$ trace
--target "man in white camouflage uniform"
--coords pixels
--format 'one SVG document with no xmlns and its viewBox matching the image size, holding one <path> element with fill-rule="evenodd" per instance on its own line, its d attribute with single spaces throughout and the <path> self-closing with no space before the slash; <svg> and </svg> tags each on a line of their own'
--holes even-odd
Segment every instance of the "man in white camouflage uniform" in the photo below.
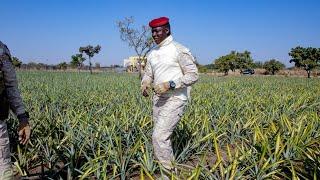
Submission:
<svg viewBox="0 0 320 180">
<path fill-rule="evenodd" d="M 148 96 L 148 89 L 153 86 L 154 90 L 153 101 L 153 115 L 154 127 L 152 137 L 152 141 L 155 155 L 164 168 L 171 171 L 173 168 L 172 162 L 174 159 L 173 151 L 171 145 L 170 137 L 182 116 L 189 97 L 188 91 L 191 89 L 191 85 L 195 83 L 198 79 L 198 71 L 196 66 L 194 57 L 190 53 L 189 49 L 174 41 L 170 29 L 169 19 L 165 17 L 161 17 L 150 21 L 149 25 L 152 30 L 152 36 L 157 46 L 157 47 L 153 49 L 147 57 L 147 62 L 144 75 L 141 84 L 141 91 L 144 96 Z"/>
</svg>

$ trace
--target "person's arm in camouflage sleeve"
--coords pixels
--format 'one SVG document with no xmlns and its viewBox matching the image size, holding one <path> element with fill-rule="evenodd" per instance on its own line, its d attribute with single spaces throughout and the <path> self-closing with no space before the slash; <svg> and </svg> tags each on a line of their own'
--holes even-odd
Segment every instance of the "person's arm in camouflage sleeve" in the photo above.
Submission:
<svg viewBox="0 0 320 180">
<path fill-rule="evenodd" d="M 29 116 L 24 107 L 23 104 L 18 88 L 18 84 L 15 71 L 11 61 L 11 56 L 9 51 L 7 47 L 1 42 L 0 43 L 1 47 L 0 48 L 1 51 L 0 56 L 0 67 L 3 74 L 4 83 L 6 96 L 8 100 L 10 108 L 17 116 L 20 122 L 19 125 L 18 130 L 19 140 L 21 144 L 25 144 L 29 141 L 31 133 L 31 129 L 28 120 L 29 120 Z"/>
<path fill-rule="evenodd" d="M 153 73 L 150 62 L 148 61 L 147 61 L 145 69 L 144 75 L 141 82 L 141 89 L 143 96 L 147 97 L 148 95 L 148 91 L 147 93 L 148 88 L 151 88 L 151 84 L 153 81 Z"/>
<path fill-rule="evenodd" d="M 24 122 L 28 122 L 28 116 L 26 113 L 20 94 L 18 87 L 18 84 L 15 71 L 12 62 L 11 63 L 10 58 L 7 54 L 2 57 L 1 64 L 2 62 L 1 69 L 2 73 L 3 71 L 5 90 L 6 88 L 6 93 L 10 107 L 10 108 L 17 116 L 19 120 Z"/>
<path fill-rule="evenodd" d="M 173 80 L 174 81 L 176 85 L 176 89 L 185 87 L 190 86 L 195 83 L 198 79 L 198 71 L 194 58 L 191 54 L 191 53 L 182 52 L 179 56 L 178 59 L 178 61 L 183 73 L 183 76 L 180 78 Z"/>
</svg>

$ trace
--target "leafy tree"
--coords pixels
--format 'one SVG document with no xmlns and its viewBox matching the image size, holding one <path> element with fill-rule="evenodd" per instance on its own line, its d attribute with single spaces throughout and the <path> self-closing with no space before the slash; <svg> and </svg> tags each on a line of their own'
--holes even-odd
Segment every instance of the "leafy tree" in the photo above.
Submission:
<svg viewBox="0 0 320 180">
<path fill-rule="evenodd" d="M 252 66 L 252 68 L 264 68 L 264 63 L 260 61 L 255 61 Z"/>
<path fill-rule="evenodd" d="M 230 70 L 234 72 L 235 72 L 235 70 L 237 67 L 237 55 L 236 51 L 231 51 L 231 53 L 229 55 L 229 60 L 228 58 Z"/>
<path fill-rule="evenodd" d="M 237 67 L 240 71 L 241 72 L 242 72 L 244 68 L 245 69 L 253 67 L 253 60 L 251 56 L 251 53 L 249 51 L 245 51 L 242 53 L 236 53 L 236 60 L 235 65 L 236 63 L 236 69 Z M 234 51 L 231 53 L 235 53 Z"/>
<path fill-rule="evenodd" d="M 203 65 L 199 65 L 201 64 L 197 65 L 197 66 L 199 73 L 207 73 L 208 71 L 208 69 Z"/>
<path fill-rule="evenodd" d="M 240 72 L 242 72 L 244 68 L 245 69 L 250 68 L 254 66 L 252 56 L 251 58 L 251 54 L 249 51 L 245 51 L 242 53 L 234 51 L 231 51 L 228 55 L 222 56 L 215 60 L 214 65 L 214 67 L 218 69 L 220 71 L 225 73 L 225 75 L 228 75 L 228 71 L 230 70 L 235 71 L 235 69 L 240 69 Z"/>
<path fill-rule="evenodd" d="M 197 67 L 199 72 L 202 73 L 212 72 L 214 68 L 214 65 L 212 64 L 203 65 L 196 63 Z"/>
<path fill-rule="evenodd" d="M 230 54 L 223 56 L 220 57 L 214 61 L 214 65 L 220 72 L 224 72 L 225 75 L 228 75 L 228 71 L 231 70 L 235 71 L 234 70 L 236 66 L 235 63 L 237 56 L 236 58 L 236 54 L 233 50 Z"/>
<path fill-rule="evenodd" d="M 95 47 L 94 47 L 90 45 L 89 45 L 85 47 L 80 47 L 79 50 L 80 53 L 85 53 L 89 58 L 89 68 L 91 75 L 92 73 L 92 66 L 91 59 L 94 55 L 99 53 L 101 49 L 101 47 L 102 46 L 98 45 Z"/>
<path fill-rule="evenodd" d="M 263 67 L 267 70 L 267 71 L 272 73 L 272 75 L 276 74 L 274 73 L 284 68 L 285 66 L 284 64 L 279 61 L 275 59 L 271 59 L 271 60 L 265 62 Z"/>
<path fill-rule="evenodd" d="M 63 63 L 60 63 L 57 65 L 59 69 L 60 69 L 65 71 L 67 68 L 68 64 L 65 62 L 61 62 Z"/>
<path fill-rule="evenodd" d="M 75 54 L 77 55 L 72 55 L 71 58 L 71 63 L 70 61 L 71 66 L 76 67 L 77 67 L 79 73 L 82 66 L 83 66 L 83 62 L 86 60 L 83 56 L 82 54 Z"/>
<path fill-rule="evenodd" d="M 291 50 L 289 53 L 289 55 L 293 58 L 289 61 L 290 63 L 294 62 L 296 67 L 302 67 L 306 70 L 308 74 L 308 78 L 310 78 L 310 76 L 311 70 L 315 68 L 320 65 L 320 48 L 314 48 L 310 47 L 306 48 L 298 46 L 296 47 L 291 49 Z"/>
<path fill-rule="evenodd" d="M 134 22 L 134 18 L 132 17 L 128 17 L 123 20 L 117 22 L 117 25 L 119 29 L 120 35 L 121 40 L 128 43 L 129 47 L 133 48 L 136 54 L 139 58 L 138 61 L 138 65 L 139 77 L 142 78 L 141 69 L 141 65 L 142 61 L 147 58 L 146 57 L 147 53 L 155 46 L 155 44 L 152 38 L 150 28 L 147 26 L 142 26 L 141 30 L 139 30 L 133 27 Z"/>
<path fill-rule="evenodd" d="M 37 65 L 39 70 L 42 69 L 47 69 L 47 67 L 48 65 L 44 63 L 38 63 L 38 65 Z"/>
<path fill-rule="evenodd" d="M 29 62 L 27 65 L 29 68 L 34 69 L 40 70 L 41 69 L 45 69 L 47 66 L 48 65 L 43 63 Z"/>
<path fill-rule="evenodd" d="M 38 63 L 32 61 L 28 63 L 27 66 L 28 68 L 35 69 L 40 69 L 40 66 L 39 68 Z"/>
<path fill-rule="evenodd" d="M 216 69 L 214 65 L 215 64 L 208 64 L 203 66 L 205 67 L 209 70 L 213 70 Z"/>
<path fill-rule="evenodd" d="M 19 70 L 22 64 L 22 62 L 16 57 L 12 57 L 12 63 L 14 66 L 19 68 Z"/>
</svg>

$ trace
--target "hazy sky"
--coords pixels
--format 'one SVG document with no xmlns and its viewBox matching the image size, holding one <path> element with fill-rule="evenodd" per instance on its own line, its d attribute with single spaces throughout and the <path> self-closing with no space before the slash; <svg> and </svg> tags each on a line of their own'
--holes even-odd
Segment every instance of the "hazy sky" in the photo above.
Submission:
<svg viewBox="0 0 320 180">
<path fill-rule="evenodd" d="M 166 16 L 170 18 L 173 36 L 175 40 L 188 47 L 197 58 L 200 64 L 210 64 L 213 60 L 234 50 L 239 51 L 250 50 L 255 61 L 264 61 L 275 58 L 290 66 L 288 53 L 290 49 L 299 45 L 304 46 L 320 47 L 320 0 L 314 0 L 281 0 L 175 0 L 156 1 L 138 0 L 34 0 L 1 0 L 1 11 L 0 40 L 8 45 L 13 55 L 18 57 L 24 62 L 41 62 L 51 64 L 56 64 L 63 61 L 69 62 L 71 55 L 78 53 L 78 47 L 90 44 L 94 46 L 98 44 L 102 46 L 101 52 L 93 58 L 93 63 L 99 62 L 103 65 L 123 64 L 123 59 L 135 53 L 126 43 L 121 41 L 116 22 L 130 16 L 135 18 L 137 26 L 147 25 L 150 20 L 162 16 Z"/>
</svg>

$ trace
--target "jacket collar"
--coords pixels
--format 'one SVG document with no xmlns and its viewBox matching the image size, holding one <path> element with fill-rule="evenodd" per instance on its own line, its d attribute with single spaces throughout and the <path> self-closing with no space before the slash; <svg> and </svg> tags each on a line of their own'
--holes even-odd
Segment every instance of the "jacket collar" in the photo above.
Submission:
<svg viewBox="0 0 320 180">
<path fill-rule="evenodd" d="M 169 44 L 173 41 L 173 37 L 171 35 L 169 36 L 165 39 L 159 44 L 158 45 L 159 48 L 165 46 Z"/>
</svg>

